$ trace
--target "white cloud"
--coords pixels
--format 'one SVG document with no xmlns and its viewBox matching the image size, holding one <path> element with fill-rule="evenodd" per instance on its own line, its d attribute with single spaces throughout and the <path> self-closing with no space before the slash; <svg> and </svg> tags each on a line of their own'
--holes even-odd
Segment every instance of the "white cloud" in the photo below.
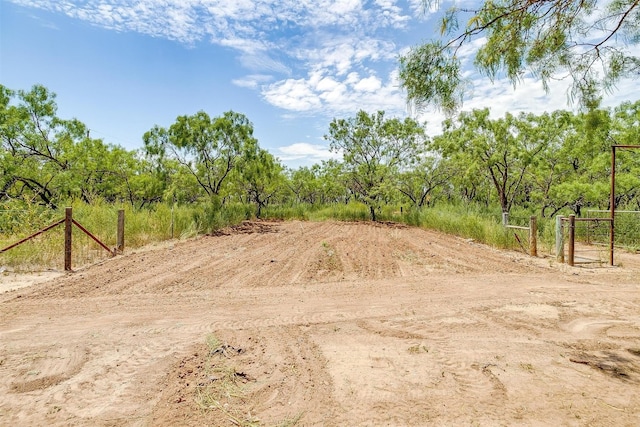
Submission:
<svg viewBox="0 0 640 427">
<path fill-rule="evenodd" d="M 242 65 L 249 70 L 257 72 L 271 72 L 289 75 L 291 72 L 290 68 L 281 62 L 272 58 L 266 53 L 256 53 L 252 55 L 242 54 L 239 59 Z"/>
<path fill-rule="evenodd" d="M 309 20 L 315 22 L 320 26 L 345 25 L 357 25 L 359 20 L 364 14 L 363 6 L 360 0 L 319 0 L 312 3 L 305 2 L 311 6 L 307 11 Z"/>
<path fill-rule="evenodd" d="M 275 83 L 270 85 L 264 90 L 263 95 L 268 102 L 278 107 L 288 110 L 303 112 L 321 107 L 321 102 L 309 85 L 308 82 L 302 79 L 287 79 L 287 80 Z"/>
<path fill-rule="evenodd" d="M 396 64 L 398 55 L 406 50 L 406 46 L 400 46 L 396 35 L 416 23 L 416 13 L 427 19 L 434 11 L 454 5 L 466 6 L 473 0 L 446 0 L 432 3 L 425 10 L 423 0 L 102 0 L 7 0 L 19 5 L 55 12 L 105 28 L 120 31 L 134 32 L 175 41 L 191 46 L 203 41 L 231 49 L 237 53 L 239 62 L 249 75 L 232 79 L 234 85 L 259 91 L 264 100 L 282 110 L 282 116 L 315 115 L 330 117 L 350 115 L 361 109 L 368 111 L 384 110 L 391 115 L 406 114 L 406 102 L 398 82 Z M 526 76 L 515 92 L 509 82 L 498 80 L 493 84 L 472 70 L 464 74 L 475 82 L 473 93 L 465 103 L 464 109 L 491 107 L 493 116 L 501 116 L 506 112 L 530 111 L 539 112 L 567 108 L 567 82 L 552 82 L 550 95 L 545 95 L 539 83 Z M 465 65 L 470 70 L 473 55 L 486 40 L 478 38 L 462 48 L 458 53 Z M 638 92 L 634 84 L 624 81 L 614 95 L 605 98 L 605 106 Z M 431 132 L 438 126 L 444 115 L 430 110 L 420 116 L 427 120 Z M 419 28 L 421 37 L 428 37 L 430 29 Z"/>
<path fill-rule="evenodd" d="M 288 162 L 304 159 L 312 163 L 316 163 L 323 160 L 336 159 L 342 158 L 340 153 L 331 152 L 328 147 L 324 145 L 305 143 L 296 143 L 286 146 L 277 147 L 274 154 L 283 161 Z"/>
<path fill-rule="evenodd" d="M 397 0 L 376 0 L 375 3 L 381 8 L 382 12 L 379 18 L 387 22 L 389 25 L 394 26 L 401 27 L 407 22 L 411 19 L 411 17 L 403 13 L 402 8 L 396 5 Z"/>
<path fill-rule="evenodd" d="M 399 52 L 394 43 L 369 37 L 358 38 L 352 36 L 322 38 L 316 46 L 299 48 L 296 53 L 297 58 L 307 62 L 314 68 L 331 68 L 339 75 L 346 74 L 356 66 L 362 65 L 365 61 L 395 61 Z"/>
<path fill-rule="evenodd" d="M 354 85 L 354 89 L 357 91 L 366 92 L 374 92 L 380 89 L 382 85 L 381 81 L 375 76 L 370 76 L 372 77 L 364 78 Z"/>
<path fill-rule="evenodd" d="M 337 79 L 333 76 L 325 75 L 319 71 L 314 71 L 305 79 L 289 79 L 271 84 L 263 89 L 263 95 L 267 101 L 281 108 L 303 113 L 325 114 L 327 117 L 351 115 L 361 109 L 369 112 L 384 110 L 391 114 L 398 115 L 406 114 L 406 103 L 398 87 L 397 76 L 396 72 L 390 74 L 384 83 L 379 77 L 372 75 L 362 79 L 356 72 L 351 73 L 342 80 Z"/>
<path fill-rule="evenodd" d="M 284 28 L 296 28 L 303 33 L 325 27 L 343 27 L 352 30 L 359 28 L 375 29 L 384 26 L 400 26 L 406 24 L 408 17 L 393 1 L 366 3 L 361 0 L 155 0 L 8 0 L 16 4 L 57 12 L 107 28 L 122 31 L 133 31 L 187 43 L 198 41 L 209 36 L 213 41 L 258 36 L 261 32 L 265 33 Z"/>
<path fill-rule="evenodd" d="M 232 80 L 232 83 L 237 86 L 252 89 L 256 89 L 260 87 L 260 85 L 267 83 L 272 80 L 272 76 L 268 75 L 258 74 L 248 75 L 242 78 Z"/>
<path fill-rule="evenodd" d="M 222 38 L 216 41 L 222 46 L 229 47 L 237 50 L 243 53 L 249 54 L 253 54 L 267 50 L 268 48 L 263 41 L 237 37 Z"/>
<path fill-rule="evenodd" d="M 338 89 L 343 87 L 343 84 L 338 82 L 334 78 L 329 76 L 326 76 L 321 78 L 315 86 L 315 90 L 321 92 L 330 92 Z"/>
<path fill-rule="evenodd" d="M 60 13 L 101 27 L 118 31 L 134 32 L 175 41 L 191 46 L 206 41 L 235 51 L 239 62 L 251 75 L 232 79 L 234 85 L 260 91 L 266 101 L 285 111 L 319 113 L 329 116 L 337 112 L 355 111 L 359 108 L 396 110 L 404 104 L 394 82 L 379 76 L 381 66 L 386 74 L 395 66 L 399 50 L 389 35 L 408 26 L 412 18 L 409 5 L 398 0 L 37 0 L 9 0 L 16 4 Z M 272 79 L 251 77 L 273 75 Z"/>
<path fill-rule="evenodd" d="M 348 87 L 345 83 L 338 83 L 337 85 L 329 89 L 325 90 L 318 90 L 318 97 L 325 103 L 331 105 L 339 105 L 342 101 L 347 95 Z"/>
<path fill-rule="evenodd" d="M 528 112 L 536 114 L 558 110 L 566 110 L 577 111 L 577 106 L 570 104 L 568 94 L 571 83 L 570 79 L 551 81 L 548 94 L 544 91 L 541 82 L 531 77 L 527 77 L 514 89 L 512 83 L 504 79 L 497 80 L 493 83 L 487 78 L 481 78 L 476 76 L 473 92 L 465 100 L 462 110 L 467 111 L 478 109 L 489 108 L 493 118 L 503 117 L 507 112 L 515 115 L 521 112 Z M 637 101 L 637 81 L 630 79 L 622 80 L 614 93 L 604 97 L 602 107 L 614 107 L 625 101 Z M 417 115 L 418 120 L 427 122 L 427 134 L 436 135 L 442 133 L 441 123 L 445 118 L 445 114 L 434 109 L 429 109 Z"/>
</svg>

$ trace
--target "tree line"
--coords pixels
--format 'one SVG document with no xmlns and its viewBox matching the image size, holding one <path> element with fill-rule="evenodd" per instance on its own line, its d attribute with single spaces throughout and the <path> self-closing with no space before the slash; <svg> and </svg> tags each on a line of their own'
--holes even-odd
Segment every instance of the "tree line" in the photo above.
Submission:
<svg viewBox="0 0 640 427">
<path fill-rule="evenodd" d="M 28 90 L 13 90 L 0 85 L 0 202 L 4 207 L 18 206 L 27 199 L 52 208 L 71 201 L 127 203 L 139 210 L 165 200 L 182 204 L 205 203 L 220 210 L 228 203 L 252 204 L 259 218 L 267 205 L 323 205 L 356 201 L 366 205 L 374 221 L 384 205 L 424 208 L 442 201 L 449 203 L 474 203 L 498 207 L 505 213 L 518 206 L 547 218 L 565 210 L 580 215 L 584 206 L 609 209 L 610 145 L 640 143 L 640 102 L 622 104 L 612 109 L 595 109 L 585 112 L 557 111 L 538 115 L 521 113 L 492 119 L 487 109 L 462 112 L 444 122 L 442 133 L 432 138 L 425 133 L 425 126 L 410 118 L 388 118 L 384 111 L 355 113 L 353 117 L 331 120 L 325 137 L 332 151 L 342 154 L 342 161 L 328 160 L 309 167 L 289 169 L 258 143 L 250 119 L 241 113 L 229 111 L 215 118 L 203 111 L 179 117 L 167 127 L 155 126 L 143 135 L 143 148 L 132 151 L 91 137 L 86 126 L 79 120 L 58 118 L 55 94 L 39 84 Z M 618 155 L 616 204 L 640 210 L 640 152 L 622 150 Z"/>
</svg>

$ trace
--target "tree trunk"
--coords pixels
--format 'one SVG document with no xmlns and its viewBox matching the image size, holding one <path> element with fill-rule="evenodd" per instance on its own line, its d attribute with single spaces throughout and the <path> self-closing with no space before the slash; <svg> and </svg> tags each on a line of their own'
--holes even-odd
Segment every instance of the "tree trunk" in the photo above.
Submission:
<svg viewBox="0 0 640 427">
<path fill-rule="evenodd" d="M 370 210 L 371 220 L 375 222 L 376 221 L 376 217 L 375 208 L 374 206 L 369 206 Z"/>
</svg>

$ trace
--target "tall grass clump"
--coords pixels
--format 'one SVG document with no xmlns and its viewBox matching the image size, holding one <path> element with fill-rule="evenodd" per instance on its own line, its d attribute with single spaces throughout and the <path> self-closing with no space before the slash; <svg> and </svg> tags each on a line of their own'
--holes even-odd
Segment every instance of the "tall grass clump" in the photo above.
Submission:
<svg viewBox="0 0 640 427">
<path fill-rule="evenodd" d="M 30 230 L 38 230 L 52 223 L 59 213 L 37 203 L 35 200 L 26 197 L 25 198 L 13 200 L 9 202 L 0 203 L 0 236 L 13 234 L 18 235 L 27 235 Z"/>
<path fill-rule="evenodd" d="M 63 246 L 64 238 L 62 225 L 54 229 L 6 252 L 0 254 L 0 268 L 8 268 L 15 271 L 32 271 L 63 266 Z M 0 235 L 0 248 L 4 248 L 27 236 L 27 232 L 8 235 Z"/>
<path fill-rule="evenodd" d="M 118 209 L 125 211 L 125 248 L 130 249 L 170 239 L 183 239 L 207 233 L 254 218 L 256 210 L 254 205 L 235 202 L 223 204 L 213 199 L 195 204 L 183 204 L 159 203 L 140 209 L 127 204 L 111 204 L 97 199 L 92 205 L 79 202 L 64 204 L 72 207 L 74 218 L 110 248 L 115 248 L 117 227 Z M 504 228 L 500 209 L 474 204 L 439 203 L 434 206 L 418 208 L 389 204 L 376 211 L 378 220 L 400 222 L 419 227 L 436 230 L 504 249 L 523 249 L 527 244 L 528 234 Z M 65 207 L 53 210 L 27 200 L 13 201 L 12 206 L 0 206 L 0 248 L 3 248 L 64 217 Z M 58 227 L 20 246 L 0 255 L 0 265 L 25 270 L 52 268 L 61 269 L 63 264 L 64 226 Z M 371 221 L 368 205 L 355 201 L 325 205 L 296 203 L 266 206 L 262 212 L 263 219 L 282 220 L 306 220 Z M 74 226 L 73 239 L 74 268 L 106 258 L 110 255 Z M 538 218 L 538 243 L 548 251 L 553 251 L 555 240 L 555 220 Z M 515 207 L 511 212 L 509 224 L 527 226 L 532 212 Z M 633 218 L 618 221 L 617 227 L 632 230 L 626 234 L 637 235 L 637 221 Z M 520 242 L 514 237 L 519 232 Z"/>
<path fill-rule="evenodd" d="M 262 212 L 262 218 L 274 220 L 309 220 L 313 213 L 321 209 L 321 206 L 304 203 L 294 203 L 296 204 L 280 205 L 270 205 L 264 208 Z"/>
<path fill-rule="evenodd" d="M 186 239 L 200 234 L 209 233 L 228 226 L 237 224 L 253 216 L 252 207 L 241 203 L 232 203 L 222 206 L 216 203 L 208 202 L 189 205 L 174 205 L 166 203 L 160 203 L 144 209 L 134 209 L 130 205 L 116 206 L 105 205 L 103 209 L 96 205 L 80 205 L 79 217 L 83 218 L 86 211 L 86 220 L 89 225 L 97 229 L 102 228 L 110 230 L 110 237 L 115 245 L 115 239 L 117 216 L 118 209 L 125 209 L 125 240 L 127 247 L 139 247 L 150 243 L 173 239 Z"/>
<path fill-rule="evenodd" d="M 237 224 L 254 216 L 253 210 L 252 206 L 240 203 L 230 203 L 223 205 L 214 202 L 200 205 L 192 210 L 192 219 L 195 227 L 198 233 L 210 233 L 225 227 Z"/>
<path fill-rule="evenodd" d="M 524 239 L 528 236 L 522 238 L 520 243 L 515 239 L 513 230 L 508 230 L 502 226 L 502 216 L 499 209 L 492 209 L 482 205 L 466 204 L 443 204 L 432 207 L 424 207 L 420 208 L 391 205 L 386 205 L 377 210 L 377 220 L 382 221 L 391 221 L 404 223 L 413 226 L 436 230 L 469 239 L 492 246 L 505 249 L 520 249 Z M 265 208 L 263 217 L 270 219 L 289 220 L 293 219 L 317 221 L 331 220 L 346 221 L 370 221 L 370 214 L 368 206 L 360 202 L 352 201 L 346 204 L 333 204 L 324 206 L 300 204 L 284 206 L 272 206 Z M 512 225 L 528 226 L 530 215 L 528 211 L 514 209 L 510 221 Z M 538 222 L 539 231 L 547 232 L 546 222 Z"/>
<path fill-rule="evenodd" d="M 134 248 L 173 238 L 189 237 L 197 233 L 194 227 L 192 217 L 193 208 L 182 206 L 172 206 L 168 204 L 157 204 L 147 208 L 141 209 L 134 208 L 130 205 L 113 205 L 101 202 L 89 204 L 77 203 L 72 204 L 74 218 L 109 246 L 115 246 L 116 241 L 118 210 L 123 209 L 125 216 L 125 243 L 126 247 Z M 63 210 L 60 215 L 64 216 Z"/>
<path fill-rule="evenodd" d="M 222 206 L 211 203 L 188 205 L 173 205 L 165 203 L 159 203 L 143 209 L 138 209 L 127 204 L 115 205 L 96 199 L 91 205 L 76 201 L 63 204 L 61 208 L 52 209 L 35 204 L 23 203 L 15 204 L 8 208 L 0 209 L 0 248 L 4 248 L 65 217 L 65 206 L 73 207 L 73 218 L 112 250 L 116 247 L 118 210 L 123 209 L 125 214 L 125 248 L 130 249 L 170 239 L 184 239 L 239 223 L 253 215 L 253 207 L 239 203 Z M 47 269 L 62 269 L 64 258 L 64 225 L 59 225 L 47 232 L 6 252 L 0 254 L 0 267 L 4 266 L 17 271 L 33 271 Z M 74 225 L 72 237 L 72 264 L 75 268 L 107 258 L 111 255 Z"/>
<path fill-rule="evenodd" d="M 501 224 L 501 218 L 500 213 L 482 207 L 470 205 L 441 204 L 434 207 L 410 208 L 402 217 L 402 222 L 414 226 L 431 229 L 469 239 L 492 246 L 500 248 L 511 249 L 517 247 L 517 242 Z"/>
<path fill-rule="evenodd" d="M 366 221 L 370 219 L 369 208 L 363 203 L 353 201 L 346 204 L 333 204 L 329 205 L 310 213 L 309 218 L 310 220 L 319 221 L 333 219 L 343 221 Z"/>
<path fill-rule="evenodd" d="M 38 204 L 35 200 L 26 198 L 14 200 L 0 204 L 0 250 L 48 226 L 61 219 L 58 212 Z M 0 253 L 0 268 L 7 267 L 20 271 L 27 271 L 42 266 L 52 265 L 56 256 L 61 251 L 56 244 L 62 237 L 62 226 L 58 227 L 6 252 Z"/>
</svg>

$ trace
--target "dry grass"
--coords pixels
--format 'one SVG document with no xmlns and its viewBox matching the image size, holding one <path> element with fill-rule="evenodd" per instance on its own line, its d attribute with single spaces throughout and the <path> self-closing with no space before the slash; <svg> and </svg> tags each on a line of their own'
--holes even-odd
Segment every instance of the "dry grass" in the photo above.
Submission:
<svg viewBox="0 0 640 427">
<path fill-rule="evenodd" d="M 205 377 L 207 381 L 197 387 L 195 399 L 198 406 L 202 411 L 213 411 L 232 425 L 243 427 L 256 427 L 264 425 L 260 419 L 251 414 L 251 410 L 245 411 L 249 402 L 250 394 L 250 384 L 256 382 L 233 364 L 233 356 L 240 353 L 237 349 L 221 341 L 214 335 L 209 335 L 206 340 L 208 352 L 205 368 Z M 281 427 L 294 427 L 302 418 L 303 412 L 293 417 L 274 424 Z"/>
</svg>

